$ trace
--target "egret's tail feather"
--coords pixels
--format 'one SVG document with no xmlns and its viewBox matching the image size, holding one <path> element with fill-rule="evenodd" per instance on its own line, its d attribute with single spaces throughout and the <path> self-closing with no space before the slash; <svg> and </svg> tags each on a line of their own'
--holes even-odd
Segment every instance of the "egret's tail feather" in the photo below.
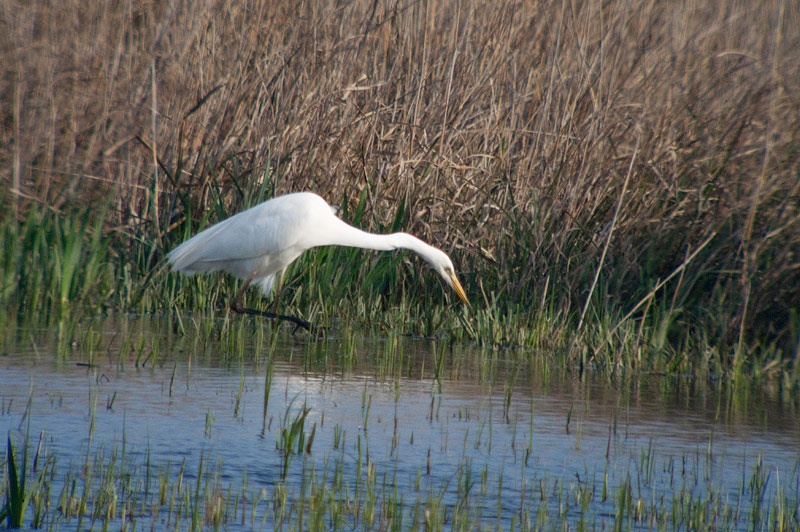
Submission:
<svg viewBox="0 0 800 532">
<path fill-rule="evenodd" d="M 200 273 L 207 273 L 215 270 L 213 261 L 209 261 L 205 254 L 207 248 L 207 244 L 219 231 L 222 224 L 218 224 L 197 234 L 168 253 L 167 257 L 173 269 L 181 272 L 187 275 L 192 275 Z"/>
<path fill-rule="evenodd" d="M 255 279 L 254 284 L 258 285 L 264 295 L 271 295 L 274 284 L 275 278 L 275 274 L 261 278 Z"/>
</svg>

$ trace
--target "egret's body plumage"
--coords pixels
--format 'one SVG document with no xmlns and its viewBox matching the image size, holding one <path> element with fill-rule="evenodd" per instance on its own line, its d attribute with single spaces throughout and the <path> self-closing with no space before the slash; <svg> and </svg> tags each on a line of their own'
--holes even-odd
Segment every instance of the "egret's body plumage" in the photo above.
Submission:
<svg viewBox="0 0 800 532">
<path fill-rule="evenodd" d="M 252 278 L 267 295 L 271 290 L 275 275 L 294 261 L 306 250 L 314 246 L 310 244 L 315 227 L 321 228 L 319 212 L 323 213 L 323 218 L 336 218 L 330 206 L 320 197 L 312 193 L 297 193 L 269 200 L 214 225 L 194 236 L 173 250 L 168 257 L 174 269 L 189 275 L 219 271 L 225 271 L 240 279 Z"/>
<path fill-rule="evenodd" d="M 168 259 L 174 269 L 189 275 L 219 271 L 225 271 L 246 281 L 245 287 L 252 282 L 258 284 L 264 293 L 270 294 L 276 276 L 308 249 L 329 244 L 378 250 L 410 249 L 424 259 L 456 292 L 463 301 L 468 302 L 455 273 L 452 262 L 444 252 L 406 233 L 396 233 L 383 235 L 369 233 L 349 225 L 336 216 L 335 211 L 322 197 L 310 192 L 301 192 L 273 198 L 214 225 L 199 233 L 177 247 L 168 254 Z"/>
</svg>

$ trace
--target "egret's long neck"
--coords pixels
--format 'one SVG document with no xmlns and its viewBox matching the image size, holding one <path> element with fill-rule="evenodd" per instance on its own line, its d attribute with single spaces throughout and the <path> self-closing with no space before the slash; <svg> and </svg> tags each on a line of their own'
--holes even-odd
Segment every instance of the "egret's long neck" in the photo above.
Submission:
<svg viewBox="0 0 800 532">
<path fill-rule="evenodd" d="M 328 241 L 324 244 L 329 244 L 385 251 L 393 250 L 401 248 L 413 251 L 427 260 L 431 246 L 411 235 L 406 233 L 376 234 L 363 231 L 348 224 L 337 218 L 327 230 Z"/>
</svg>

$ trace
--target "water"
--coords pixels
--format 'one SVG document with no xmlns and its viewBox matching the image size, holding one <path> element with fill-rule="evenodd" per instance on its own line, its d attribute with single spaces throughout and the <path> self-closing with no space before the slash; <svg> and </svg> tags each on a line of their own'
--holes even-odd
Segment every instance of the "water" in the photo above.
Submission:
<svg viewBox="0 0 800 532">
<path fill-rule="evenodd" d="M 115 449 L 137 468 L 147 464 L 174 483 L 180 475 L 193 485 L 202 462 L 224 490 L 247 493 L 254 508 L 247 524 L 228 518 L 225 529 L 278 528 L 289 524 L 275 517 L 275 502 L 284 487 L 290 500 L 316 483 L 338 500 L 368 506 L 369 495 L 385 500 L 395 494 L 395 519 L 410 527 L 433 512 L 442 517 L 444 526 L 507 527 L 525 522 L 550 527 L 562 522 L 570 526 L 610 527 L 619 519 L 632 528 L 648 529 L 669 521 L 671 529 L 692 529 L 689 510 L 695 505 L 731 512 L 728 528 L 746 530 L 771 524 L 768 509 L 754 516 L 754 507 L 781 508 L 797 520 L 800 426 L 796 402 L 768 388 L 732 391 L 725 385 L 653 376 L 611 381 L 598 375 L 575 376 L 540 356 L 532 362 L 518 354 L 441 346 L 431 341 L 400 338 L 330 338 L 320 342 L 250 325 L 221 341 L 199 332 L 178 336 L 164 319 L 84 323 L 79 334 L 22 328 L 8 335 L 0 361 L 0 429 L 20 446 L 28 434 L 33 446 L 41 435 L 48 454 L 57 457 L 60 473 L 79 468 L 98 452 L 108 461 Z M 305 410 L 303 453 L 281 453 L 281 438 Z M 345 512 L 344 524 L 372 528 L 364 515 Z M 68 529 L 76 524 L 57 512 L 44 523 Z M 170 524 L 159 512 L 140 511 L 139 519 Z M 641 515 L 618 516 L 628 496 L 627 508 L 642 508 Z M 53 499 L 64 489 L 54 474 Z M 177 529 L 191 526 L 176 519 Z"/>
</svg>

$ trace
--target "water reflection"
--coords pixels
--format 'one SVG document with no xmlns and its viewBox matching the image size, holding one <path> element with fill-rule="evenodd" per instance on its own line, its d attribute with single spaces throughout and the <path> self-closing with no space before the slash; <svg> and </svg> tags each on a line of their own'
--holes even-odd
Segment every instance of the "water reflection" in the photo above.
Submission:
<svg viewBox="0 0 800 532">
<path fill-rule="evenodd" d="M 184 464 L 189 479 L 203 457 L 218 464 L 224 480 L 234 485 L 246 476 L 248 483 L 271 487 L 282 481 L 286 457 L 279 450 L 281 434 L 307 408 L 304 427 L 311 454 L 297 456 L 288 468 L 288 482 L 299 486 L 309 469 L 324 471 L 334 462 L 345 481 L 357 486 L 370 466 L 412 506 L 424 494 L 442 494 L 443 505 L 454 507 L 469 489 L 477 494 L 472 511 L 482 519 L 523 519 L 521 510 L 543 502 L 557 515 L 563 505 L 559 492 L 566 485 L 590 486 L 594 494 L 617 489 L 633 477 L 642 493 L 669 494 L 678 489 L 706 490 L 737 499 L 757 462 L 784 479 L 797 479 L 799 428 L 796 402 L 778 400 L 757 389 L 730 391 L 723 382 L 708 386 L 693 380 L 648 376 L 611 381 L 589 373 L 577 378 L 541 356 L 531 361 L 512 353 L 495 353 L 402 338 L 301 340 L 256 329 L 249 331 L 261 341 L 227 342 L 173 333 L 170 325 L 157 320 L 96 323 L 82 341 L 65 349 L 46 331 L 21 331 L 0 359 L 0 430 L 44 435 L 49 451 L 65 462 L 81 463 L 90 449 L 123 445 L 126 453 L 155 463 Z M 603 522 L 614 519 L 613 503 L 595 494 L 589 506 Z M 764 492 L 768 502 L 778 494 L 774 485 Z"/>
</svg>

